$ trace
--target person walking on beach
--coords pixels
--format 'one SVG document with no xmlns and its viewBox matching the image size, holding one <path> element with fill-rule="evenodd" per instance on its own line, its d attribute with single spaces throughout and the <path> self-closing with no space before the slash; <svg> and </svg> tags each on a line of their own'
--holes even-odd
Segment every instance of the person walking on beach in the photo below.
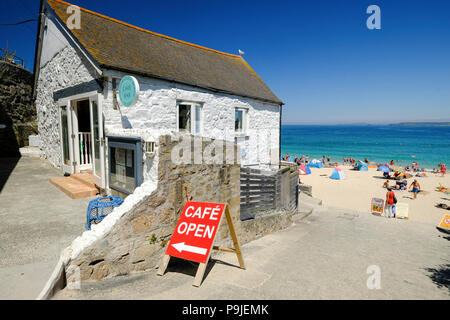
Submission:
<svg viewBox="0 0 450 320">
<path fill-rule="evenodd" d="M 417 197 L 417 195 L 420 190 L 420 185 L 417 180 L 414 180 L 410 186 L 410 189 L 413 188 L 412 191 L 414 194 L 414 199 L 418 198 Z"/>
<path fill-rule="evenodd" d="M 388 187 L 387 190 L 388 190 L 386 194 L 385 217 L 386 216 L 387 218 L 391 218 L 392 215 L 393 217 L 393 207 L 395 204 L 395 195 L 391 187 Z"/>
<path fill-rule="evenodd" d="M 441 164 L 441 173 L 443 178 L 446 172 L 446 168 L 445 164 Z"/>
</svg>

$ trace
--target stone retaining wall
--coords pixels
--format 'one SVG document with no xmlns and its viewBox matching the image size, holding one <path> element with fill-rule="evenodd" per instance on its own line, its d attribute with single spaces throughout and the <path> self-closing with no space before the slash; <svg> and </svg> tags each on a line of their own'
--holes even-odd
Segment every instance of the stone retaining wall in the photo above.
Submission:
<svg viewBox="0 0 450 320">
<path fill-rule="evenodd" d="M 37 133 L 36 114 L 36 110 L 32 102 L 32 95 L 33 73 L 19 66 L 0 60 L 0 157 L 5 157 L 20 156 L 19 148 L 28 145 L 28 136 Z"/>
<path fill-rule="evenodd" d="M 123 215 L 120 219 L 104 237 L 96 241 L 90 246 L 68 262 L 65 267 L 66 278 L 68 283 L 77 282 L 79 274 L 81 281 L 99 280 L 104 278 L 127 274 L 152 268 L 158 265 L 184 206 L 186 200 L 185 187 L 194 201 L 228 203 L 233 222 L 240 242 L 242 244 L 277 230 L 288 227 L 292 222 L 292 212 L 286 211 L 280 211 L 248 221 L 240 221 L 240 166 L 236 164 L 172 164 L 171 159 L 171 151 L 177 143 L 172 136 L 161 136 L 159 142 L 158 187 L 152 194 L 146 197 L 131 210 Z M 215 245 L 232 246 L 232 242 L 226 223 L 225 218 L 216 235 Z"/>
</svg>

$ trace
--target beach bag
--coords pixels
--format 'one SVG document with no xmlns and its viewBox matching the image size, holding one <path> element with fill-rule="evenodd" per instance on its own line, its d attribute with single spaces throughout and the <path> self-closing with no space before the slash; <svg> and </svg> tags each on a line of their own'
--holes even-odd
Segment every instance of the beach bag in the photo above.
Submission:
<svg viewBox="0 0 450 320">
<path fill-rule="evenodd" d="M 394 196 L 394 199 L 393 200 L 395 205 L 397 203 L 397 199 L 395 195 Z"/>
</svg>

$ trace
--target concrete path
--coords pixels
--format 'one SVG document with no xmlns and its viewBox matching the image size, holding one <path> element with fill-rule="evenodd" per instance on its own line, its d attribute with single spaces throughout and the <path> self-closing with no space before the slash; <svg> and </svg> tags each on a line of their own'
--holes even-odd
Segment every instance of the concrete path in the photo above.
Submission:
<svg viewBox="0 0 450 320">
<path fill-rule="evenodd" d="M 79 235 L 83 232 L 86 216 L 86 211 L 90 198 L 73 200 L 48 182 L 50 178 L 61 176 L 61 172 L 50 165 L 47 161 L 36 158 L 23 157 L 19 160 L 0 158 L 0 179 L 2 187 L 0 195 L 0 299 L 35 299 L 48 279 L 59 258 L 60 251 L 66 247 Z"/>
<path fill-rule="evenodd" d="M 196 271 L 196 264 L 180 260 L 172 261 L 164 277 L 156 276 L 156 269 L 135 275 L 119 277 L 94 283 L 81 283 L 81 290 L 64 289 L 56 295 L 55 299 L 328 299 L 450 299 L 450 238 L 436 230 L 434 225 L 415 222 L 377 217 L 370 214 L 316 206 L 312 214 L 297 222 L 291 227 L 242 246 L 247 270 L 240 270 L 234 254 L 223 253 L 210 263 L 202 287 L 196 288 L 191 285 Z M 380 286 L 377 290 L 377 278 Z"/>
</svg>

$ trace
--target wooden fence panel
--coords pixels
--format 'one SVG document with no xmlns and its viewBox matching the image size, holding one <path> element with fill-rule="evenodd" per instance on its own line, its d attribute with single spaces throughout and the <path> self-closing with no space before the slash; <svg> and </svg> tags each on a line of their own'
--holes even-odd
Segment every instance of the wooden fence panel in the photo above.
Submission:
<svg viewBox="0 0 450 320">
<path fill-rule="evenodd" d="M 240 208 L 241 216 L 241 220 L 253 219 L 256 212 L 266 210 L 281 209 L 282 205 L 285 209 L 295 210 L 297 206 L 298 182 L 298 172 L 290 173 L 285 170 L 276 172 L 247 168 L 241 168 L 240 175 L 240 197 L 241 203 Z M 289 190 L 289 202 L 283 205 L 281 190 Z M 288 174 L 289 177 L 282 186 L 282 174 Z"/>
<path fill-rule="evenodd" d="M 266 172 L 261 170 L 246 168 L 241 168 L 241 176 L 240 181 L 241 185 L 240 189 L 241 193 L 241 203 L 240 207 L 241 213 L 241 220 L 246 220 L 254 218 L 254 211 L 266 210 L 275 208 L 276 202 L 275 200 L 276 196 L 276 175 L 272 172 Z"/>
<path fill-rule="evenodd" d="M 290 175 L 290 206 L 289 206 L 291 211 L 296 210 L 298 203 L 298 172 L 297 172 Z"/>
</svg>

